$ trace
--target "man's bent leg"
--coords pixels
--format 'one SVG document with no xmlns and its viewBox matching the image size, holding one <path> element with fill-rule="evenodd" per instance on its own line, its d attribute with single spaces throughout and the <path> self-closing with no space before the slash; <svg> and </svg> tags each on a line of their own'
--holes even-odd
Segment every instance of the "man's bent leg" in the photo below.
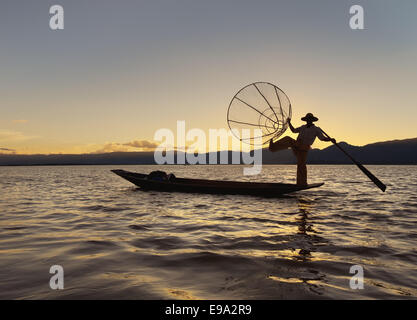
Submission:
<svg viewBox="0 0 417 320">
<path fill-rule="evenodd" d="M 270 143 L 269 148 L 270 151 L 274 152 L 287 149 L 293 147 L 296 141 L 292 138 L 288 136 L 287 136 L 275 142 Z"/>
</svg>

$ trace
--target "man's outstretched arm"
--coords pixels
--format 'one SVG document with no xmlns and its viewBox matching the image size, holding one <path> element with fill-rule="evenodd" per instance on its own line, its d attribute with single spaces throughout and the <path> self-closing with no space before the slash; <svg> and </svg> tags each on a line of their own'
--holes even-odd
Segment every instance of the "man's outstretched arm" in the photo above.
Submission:
<svg viewBox="0 0 417 320">
<path fill-rule="evenodd" d="M 288 117 L 287 122 L 288 124 L 290 129 L 293 133 L 297 133 L 297 131 L 293 126 L 291 123 L 291 119 L 289 118 Z"/>
<path fill-rule="evenodd" d="M 288 123 L 290 130 L 294 133 L 300 133 L 302 127 L 303 126 L 296 128 L 291 124 L 291 119 L 289 118 L 288 117 L 287 122 Z"/>
<path fill-rule="evenodd" d="M 328 137 L 325 136 L 322 132 L 320 128 L 317 129 L 319 129 L 318 132 L 317 137 L 320 138 L 318 139 L 322 141 L 329 142 L 336 143 L 336 140 L 332 138 Z"/>
</svg>

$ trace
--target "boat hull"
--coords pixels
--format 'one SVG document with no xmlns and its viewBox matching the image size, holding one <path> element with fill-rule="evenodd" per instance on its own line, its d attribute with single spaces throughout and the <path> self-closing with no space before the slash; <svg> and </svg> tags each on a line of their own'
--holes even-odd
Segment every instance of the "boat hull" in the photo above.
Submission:
<svg viewBox="0 0 417 320">
<path fill-rule="evenodd" d="M 305 186 L 301 186 L 293 184 L 275 183 L 244 182 L 234 181 L 205 180 L 197 179 L 176 178 L 172 181 L 165 181 L 148 179 L 148 175 L 121 170 L 112 170 L 112 172 L 132 183 L 144 190 L 150 190 L 166 192 L 206 193 L 207 194 L 234 194 L 249 195 L 273 197 L 298 191 L 320 187 L 325 183 L 310 184 Z"/>
</svg>

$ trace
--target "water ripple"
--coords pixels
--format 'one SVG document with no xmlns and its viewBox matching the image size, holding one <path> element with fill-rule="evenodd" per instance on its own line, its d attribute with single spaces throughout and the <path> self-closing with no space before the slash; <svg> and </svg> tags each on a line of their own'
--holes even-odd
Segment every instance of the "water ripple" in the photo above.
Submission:
<svg viewBox="0 0 417 320">
<path fill-rule="evenodd" d="M 156 299 L 298 299 L 417 298 L 417 292 L 417 222 L 417 198 L 415 194 L 417 171 L 415 166 L 368 166 L 374 174 L 390 184 L 386 193 L 380 193 L 355 166 L 321 166 L 309 166 L 309 180 L 326 182 L 323 187 L 279 198 L 246 197 L 242 196 L 143 192 L 111 173 L 110 166 L 74 167 L 0 167 L 0 253 L 0 288 L 0 298 L 35 299 L 101 298 Z M 259 177 L 243 177 L 241 166 L 167 166 L 162 169 L 178 176 L 261 181 L 294 181 L 295 166 L 265 166 Z M 66 271 L 65 290 L 58 292 L 48 289 L 50 265 L 61 264 Z M 365 288 L 359 292 L 349 287 L 351 265 L 360 265 L 364 268 Z M 146 173 L 161 168 L 156 166 L 128 166 L 126 170 Z"/>
</svg>

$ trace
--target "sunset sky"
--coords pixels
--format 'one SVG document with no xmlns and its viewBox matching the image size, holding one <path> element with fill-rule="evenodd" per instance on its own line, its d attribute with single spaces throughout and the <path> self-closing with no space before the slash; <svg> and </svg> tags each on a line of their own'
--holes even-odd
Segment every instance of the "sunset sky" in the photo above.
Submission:
<svg viewBox="0 0 417 320">
<path fill-rule="evenodd" d="M 39 1 L 5 0 L 0 2 L 0 111 L 0 152 L 33 153 L 76 153 L 123 150 L 149 150 L 155 131 L 161 128 L 175 129 L 177 120 L 185 120 L 188 129 L 227 128 L 226 114 L 229 101 L 241 87 L 255 81 L 269 81 L 281 87 L 290 98 L 293 108 L 293 125 L 302 125 L 300 118 L 310 111 L 320 118 L 319 125 L 337 139 L 356 145 L 388 140 L 416 137 L 417 102 L 415 85 L 417 81 L 417 0 L 369 0 L 365 1 L 303 0 L 217 0 L 139 1 L 79 0 Z M 65 30 L 49 30 L 49 6 L 60 3 L 65 9 Z M 363 5 L 365 12 L 365 30 L 350 30 L 349 25 L 349 9 L 352 4 Z M 315 143 L 315 147 L 324 148 L 328 143 Z"/>
</svg>

